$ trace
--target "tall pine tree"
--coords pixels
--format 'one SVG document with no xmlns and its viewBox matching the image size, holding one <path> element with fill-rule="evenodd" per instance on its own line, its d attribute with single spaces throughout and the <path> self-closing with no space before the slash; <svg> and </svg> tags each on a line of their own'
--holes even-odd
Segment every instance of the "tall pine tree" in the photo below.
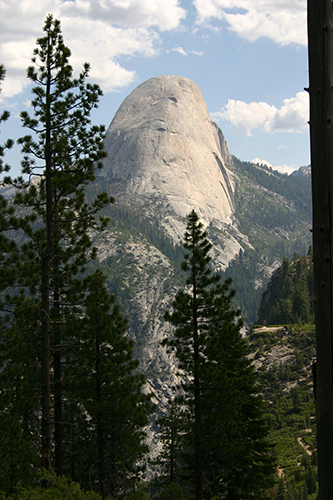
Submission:
<svg viewBox="0 0 333 500">
<path fill-rule="evenodd" d="M 268 430 L 264 420 L 255 374 L 247 356 L 246 344 L 240 332 L 243 323 L 239 311 L 231 310 L 231 301 L 235 291 L 230 290 L 231 279 L 221 285 L 219 276 L 211 272 L 209 252 L 212 246 L 196 213 L 192 211 L 189 215 L 184 242 L 186 253 L 182 267 L 188 274 L 186 282 L 187 287 L 176 295 L 171 312 L 166 312 L 165 319 L 175 327 L 174 334 L 162 342 L 178 357 L 179 367 L 186 379 L 181 385 L 181 393 L 191 415 L 186 444 L 187 460 L 183 468 L 191 471 L 196 485 L 196 499 L 222 494 L 227 498 L 254 498 L 269 485 L 273 469 L 267 440 Z"/>
<path fill-rule="evenodd" d="M 95 256 L 96 251 L 92 249 L 88 229 L 104 229 L 107 219 L 96 220 L 95 215 L 101 208 L 113 200 L 104 193 L 99 194 L 91 205 L 86 202 L 85 187 L 95 179 L 95 170 L 102 167 L 101 161 L 106 155 L 103 144 L 104 127 L 91 126 L 90 113 L 97 105 L 102 92 L 98 85 L 86 83 L 90 66 L 86 63 L 78 78 L 72 78 L 73 69 L 69 63 L 70 51 L 64 44 L 61 32 L 60 22 L 49 15 L 45 21 L 43 37 L 37 39 L 37 46 L 34 51 L 33 64 L 28 70 L 28 76 L 36 85 L 32 90 L 34 97 L 32 101 L 34 117 L 25 112 L 21 112 L 22 124 L 32 132 L 18 140 L 22 147 L 22 176 L 12 182 L 18 190 L 14 200 L 22 212 L 34 213 L 37 218 L 35 224 L 24 225 L 25 241 L 21 248 L 22 265 L 18 282 L 31 297 L 36 297 L 40 312 L 40 359 L 42 375 L 41 391 L 42 439 L 42 466 L 47 469 L 51 468 L 51 441 L 52 437 L 51 406 L 51 393 L 54 386 L 55 422 L 55 446 L 56 470 L 62 474 L 61 402 L 61 334 L 63 321 L 60 316 L 74 300 L 78 273 L 83 271 L 87 260 Z M 54 381 L 51 381 L 51 353 L 54 357 Z"/>
</svg>

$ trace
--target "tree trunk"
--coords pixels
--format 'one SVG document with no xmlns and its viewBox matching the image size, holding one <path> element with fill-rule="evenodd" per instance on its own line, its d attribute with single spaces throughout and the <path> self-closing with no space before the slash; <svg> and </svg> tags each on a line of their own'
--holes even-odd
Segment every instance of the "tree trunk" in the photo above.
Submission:
<svg viewBox="0 0 333 500">
<path fill-rule="evenodd" d="M 193 289 L 192 291 L 193 309 L 192 313 L 193 317 L 193 338 L 194 384 L 194 412 L 195 424 L 194 428 L 195 432 L 195 459 L 196 481 L 196 500 L 202 500 L 203 496 L 203 464 L 202 441 L 201 403 L 201 384 L 199 370 L 200 361 L 199 356 L 199 328 L 198 321 L 197 298 L 197 289 L 195 263 L 192 268 L 192 283 Z M 195 227 L 193 225 L 192 239 L 193 243 L 192 250 L 194 256 L 195 254 Z"/>
<path fill-rule="evenodd" d="M 175 444 L 176 438 L 176 423 L 174 418 L 172 423 L 171 421 L 172 428 L 171 426 L 171 428 L 170 457 L 170 479 L 169 481 L 171 485 L 175 480 L 174 474 L 175 466 L 175 452 L 176 448 Z"/>
<path fill-rule="evenodd" d="M 96 399 L 98 408 L 97 419 L 97 441 L 98 453 L 99 475 L 99 492 L 103 499 L 104 499 L 106 495 L 105 484 L 105 459 L 104 440 L 104 436 L 102 420 L 102 413 L 100 407 L 102 400 L 102 388 L 100 376 L 100 345 L 98 340 L 97 331 L 96 334 L 96 362 L 95 366 L 96 370 Z"/>
<path fill-rule="evenodd" d="M 50 334 L 49 293 L 49 273 L 50 265 L 48 255 L 43 259 L 42 294 L 42 467 L 47 470 L 51 470 L 51 403 L 50 380 Z"/>
<path fill-rule="evenodd" d="M 60 301 L 59 292 L 56 287 L 54 294 L 55 323 L 54 338 L 54 406 L 54 441 L 55 471 L 58 476 L 63 476 L 63 440 L 62 417 L 63 410 L 62 409 L 62 372 L 60 346 L 61 341 L 60 322 Z"/>
<path fill-rule="evenodd" d="M 196 472 L 196 500 L 203 500 L 203 471 L 202 436 L 201 407 L 200 382 L 199 377 L 195 374 L 194 381 L 194 386 L 195 394 L 194 398 L 195 410 L 195 450 Z"/>
<path fill-rule="evenodd" d="M 50 371 L 50 308 L 49 289 L 52 248 L 52 235 L 50 235 L 49 221 L 47 221 L 47 245 L 46 254 L 43 258 L 42 265 L 42 467 L 47 470 L 51 470 L 51 394 Z M 51 179 L 46 178 L 47 191 L 51 189 Z"/>
<path fill-rule="evenodd" d="M 51 263 L 54 251 L 53 203 L 52 188 L 52 166 L 51 143 L 51 101 L 50 97 L 51 89 L 51 63 L 48 59 L 47 64 L 47 70 L 48 74 L 46 90 L 46 112 L 45 135 L 45 177 L 46 199 L 46 224 L 47 242 L 46 251 L 42 261 L 42 467 L 47 470 L 51 470 L 51 395 L 50 372 L 50 277 Z M 51 45 L 50 34 L 49 36 L 48 45 Z"/>
<path fill-rule="evenodd" d="M 308 0 L 308 16 L 310 117 L 311 156 L 313 209 L 313 245 L 314 267 L 315 307 L 317 349 L 316 404 L 318 460 L 319 500 L 333 499 L 333 341 L 333 227 L 332 219 L 333 187 L 333 164 L 332 77 L 333 52 L 332 47 L 332 0 Z"/>
</svg>

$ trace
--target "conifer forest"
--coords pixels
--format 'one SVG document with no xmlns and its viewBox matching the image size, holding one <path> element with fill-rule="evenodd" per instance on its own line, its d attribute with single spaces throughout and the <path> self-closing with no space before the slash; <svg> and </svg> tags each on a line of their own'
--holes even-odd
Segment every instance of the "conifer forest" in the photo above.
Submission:
<svg viewBox="0 0 333 500">
<path fill-rule="evenodd" d="M 91 111 L 98 106 L 103 94 L 99 85 L 89 83 L 90 64 L 86 63 L 76 78 L 70 62 L 71 52 L 63 40 L 60 21 L 48 15 L 26 74 L 32 83 L 31 112 L 20 113 L 24 133 L 18 141 L 21 148 L 21 176 L 12 179 L 4 157 L 14 141 L 8 140 L 0 146 L 0 172 L 3 176 L 2 186 L 13 188 L 10 198 L 0 194 L 0 499 L 114 499 L 143 500 L 262 499 L 301 500 L 317 498 L 317 475 L 314 397 L 311 371 L 315 359 L 312 248 L 304 255 L 282 256 L 262 298 L 256 297 L 257 316 L 246 315 L 252 327 L 244 328 L 244 315 L 238 306 L 231 273 L 215 273 L 211 265 L 213 245 L 195 209 L 187 215 L 182 245 L 176 246 L 156 227 L 136 227 L 159 244 L 180 276 L 171 307 L 166 309 L 162 320 L 170 326 L 172 333 L 162 340 L 162 345 L 176 365 L 177 377 L 165 414 L 161 414 L 146 384 L 146 375 L 136 356 L 137 345 L 128 333 L 129 290 L 116 274 L 117 259 L 99 265 L 93 239 L 115 223 L 113 217 L 118 211 L 124 224 L 132 215 L 116 205 L 113 196 L 96 188 L 96 174 L 103 169 L 105 127 L 91 124 Z M 156 428 L 160 450 L 152 459 L 147 436 L 149 426 Z M 257 175 L 271 183 L 277 180 L 257 169 Z M 2 130 L 10 112 L 4 110 L 0 116 Z M 0 65 L 0 83 L 4 81 L 7 69 Z M 308 210 L 300 195 L 297 201 L 304 213 Z M 243 164 L 245 174 L 253 167 Z M 245 257 L 241 251 L 237 263 Z M 243 303 L 251 303 L 248 295 Z"/>
</svg>

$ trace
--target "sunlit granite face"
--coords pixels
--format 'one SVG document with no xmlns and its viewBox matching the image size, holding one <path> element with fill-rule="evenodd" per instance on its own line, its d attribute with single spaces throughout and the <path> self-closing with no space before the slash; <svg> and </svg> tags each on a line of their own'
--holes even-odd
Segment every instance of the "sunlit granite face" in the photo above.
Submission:
<svg viewBox="0 0 333 500">
<path fill-rule="evenodd" d="M 207 224 L 212 220 L 225 221 L 233 212 L 233 184 L 232 175 L 225 166 L 225 156 L 231 158 L 222 133 L 215 124 L 211 122 L 205 102 L 199 87 L 189 79 L 177 76 L 161 76 L 149 80 L 140 85 L 123 101 L 108 130 L 105 143 L 108 154 L 104 167 L 103 174 L 124 193 L 135 195 L 137 202 L 140 197 L 160 199 L 165 209 L 184 218 L 193 208 L 197 211 L 203 222 Z"/>
</svg>

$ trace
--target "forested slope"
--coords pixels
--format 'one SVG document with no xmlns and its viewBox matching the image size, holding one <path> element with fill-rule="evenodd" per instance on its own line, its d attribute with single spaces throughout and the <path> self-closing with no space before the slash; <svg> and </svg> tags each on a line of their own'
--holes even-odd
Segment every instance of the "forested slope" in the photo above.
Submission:
<svg viewBox="0 0 333 500">
<path fill-rule="evenodd" d="M 316 435 L 315 402 L 313 388 L 312 366 L 315 359 L 315 326 L 310 324 L 301 326 L 297 325 L 270 327 L 255 327 L 249 337 L 252 354 L 251 358 L 258 371 L 258 375 L 264 397 L 266 413 L 268 422 L 271 427 L 270 438 L 275 445 L 274 452 L 276 458 L 277 474 L 275 490 L 272 491 L 272 497 L 288 500 L 296 500 L 315 499 L 317 490 L 317 468 Z"/>
<path fill-rule="evenodd" d="M 312 249 L 310 246 L 307 255 L 301 256 L 296 253 L 290 261 L 286 256 L 280 265 L 273 274 L 265 292 L 262 297 L 258 313 L 258 324 L 267 325 L 290 323 L 306 323 L 313 321 L 314 307 L 313 272 Z"/>
<path fill-rule="evenodd" d="M 222 274 L 223 277 L 232 277 L 237 294 L 234 303 L 241 308 L 247 323 L 251 325 L 256 322 L 257 316 L 262 294 L 265 290 L 272 273 L 278 266 L 284 257 L 291 259 L 295 253 L 305 255 L 311 243 L 311 183 L 309 178 L 290 176 L 274 171 L 270 168 L 263 165 L 255 165 L 249 162 L 242 162 L 233 156 L 234 164 L 227 167 L 235 174 L 236 181 L 235 196 L 235 216 L 238 229 L 248 237 L 248 243 Z"/>
</svg>

